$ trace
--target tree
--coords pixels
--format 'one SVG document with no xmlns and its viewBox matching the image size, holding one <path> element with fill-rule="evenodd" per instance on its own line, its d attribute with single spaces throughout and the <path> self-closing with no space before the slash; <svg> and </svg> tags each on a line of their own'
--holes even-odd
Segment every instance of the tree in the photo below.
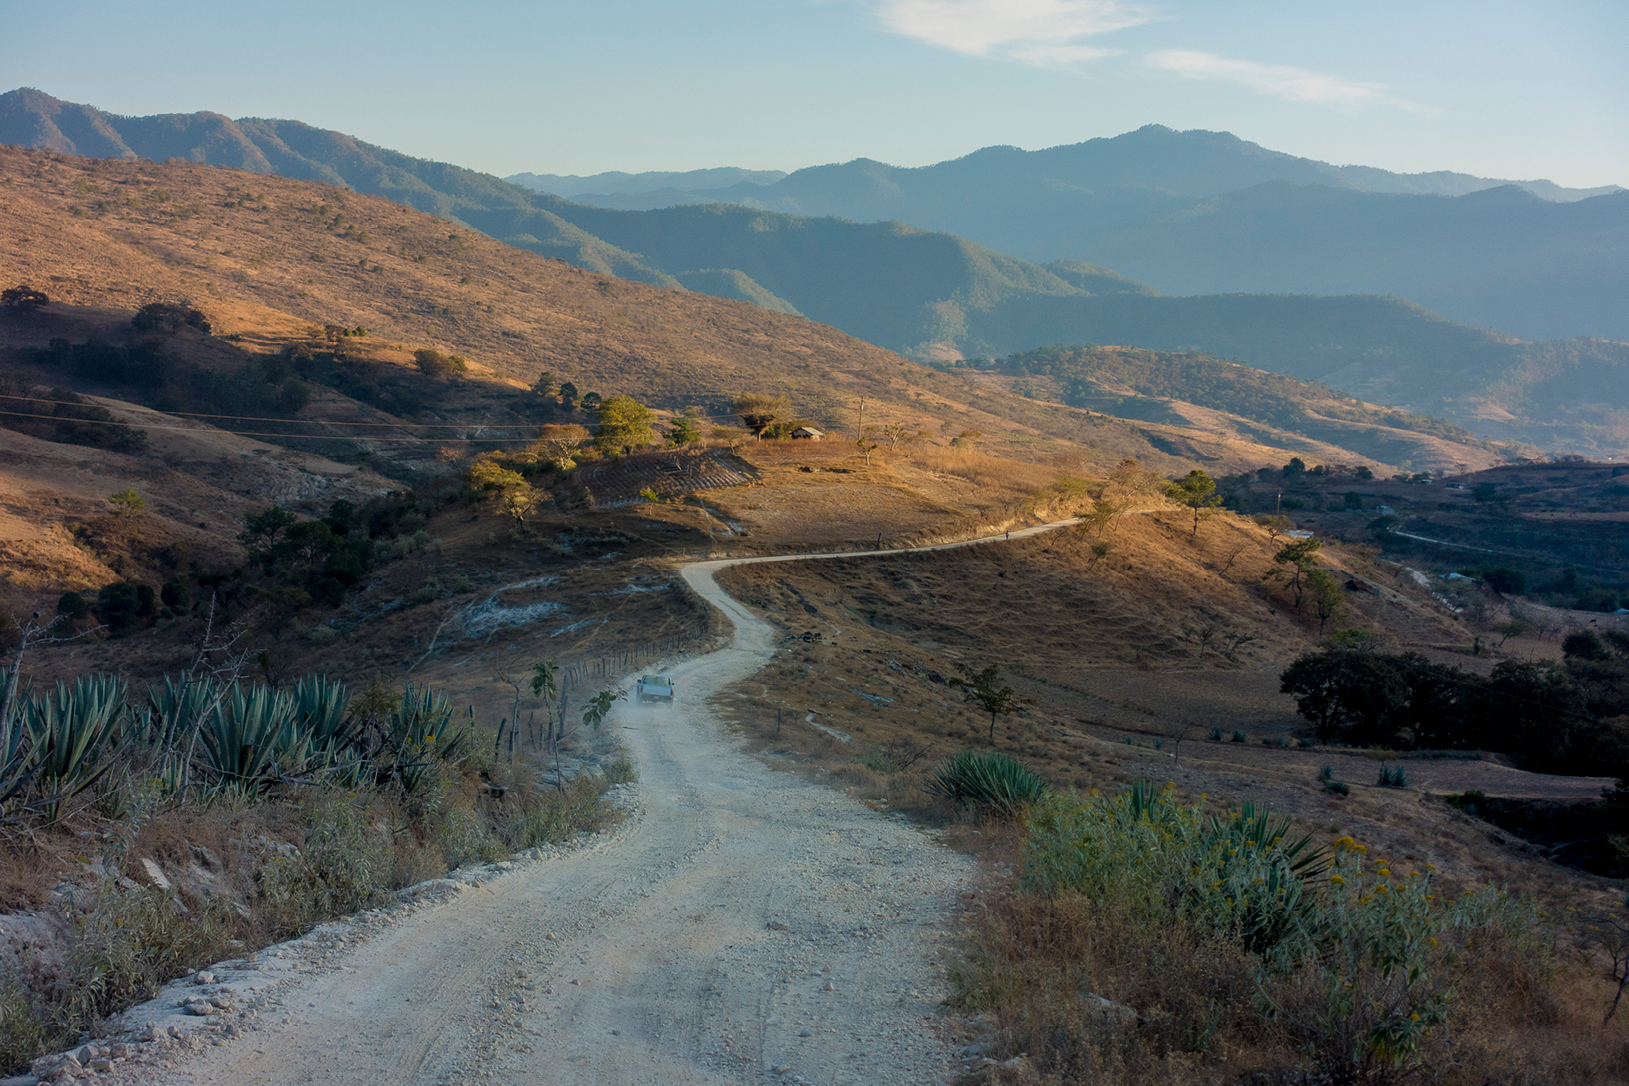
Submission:
<svg viewBox="0 0 1629 1086">
<path fill-rule="evenodd" d="M 108 500 L 111 514 L 118 518 L 139 516 L 145 509 L 145 501 L 132 486 L 112 495 Z"/>
<path fill-rule="evenodd" d="M 761 436 L 770 426 L 786 417 L 790 411 L 790 403 L 786 396 L 755 393 L 744 393 L 734 401 L 733 410 L 744 427 L 752 431 L 754 435 Z"/>
<path fill-rule="evenodd" d="M 856 445 L 863 456 L 867 467 L 871 466 L 872 455 L 879 446 L 878 443 L 869 439 L 876 427 L 867 427 L 861 437 L 856 441 Z"/>
<path fill-rule="evenodd" d="M 1306 591 L 1306 577 L 1309 571 L 1317 568 L 1315 556 L 1322 543 L 1315 536 L 1287 544 L 1273 558 L 1278 567 L 1268 572 L 1263 580 L 1285 578 L 1293 595 L 1295 610 L 1301 612 Z"/>
<path fill-rule="evenodd" d="M 1298 457 L 1292 457 L 1288 463 L 1282 467 L 1282 476 L 1286 479 L 1294 479 L 1304 474 L 1307 469 L 1304 461 Z"/>
<path fill-rule="evenodd" d="M 667 436 L 669 443 L 674 446 L 682 446 L 699 441 L 702 437 L 699 413 L 692 407 L 686 409 L 682 415 L 673 416 Z"/>
<path fill-rule="evenodd" d="M 959 683 L 964 691 L 964 703 L 976 705 L 991 715 L 990 742 L 994 741 L 995 722 L 998 715 L 1010 715 L 1018 709 L 1020 702 L 1014 691 L 1000 682 L 1001 674 L 999 666 L 993 664 L 977 671 L 966 665 L 958 663 L 956 667 L 962 677 Z"/>
<path fill-rule="evenodd" d="M 1305 576 L 1307 591 L 1314 604 L 1319 620 L 1319 636 L 1323 634 L 1327 621 L 1340 612 L 1344 605 L 1344 597 L 1342 587 L 1334 575 L 1321 568 L 1311 568 L 1306 571 Z"/>
<path fill-rule="evenodd" d="M 1091 534 L 1099 538 L 1110 529 L 1116 520 L 1128 511 L 1129 503 L 1117 503 L 1105 497 L 1099 497 L 1095 502 L 1092 510 L 1081 517 L 1080 531 L 1090 530 Z"/>
<path fill-rule="evenodd" d="M 538 443 L 544 459 L 562 472 L 569 471 L 577 467 L 574 454 L 590 436 L 587 428 L 574 424 L 550 424 L 540 427 Z"/>
<path fill-rule="evenodd" d="M 1395 745 L 1398 724 L 1393 719 L 1408 705 L 1411 691 L 1406 675 L 1393 658 L 1373 653 L 1334 650 L 1308 654 L 1297 659 L 1281 675 L 1281 692 L 1297 697 L 1297 711 L 1317 727 L 1321 739 L 1339 739 L 1356 744 Z"/>
<path fill-rule="evenodd" d="M 212 325 L 201 311 L 185 303 L 154 302 L 141 307 L 131 319 L 131 324 L 137 331 L 153 331 L 163 327 L 174 333 L 183 325 L 192 327 L 205 334 L 212 330 Z"/>
<path fill-rule="evenodd" d="M 1267 531 L 1269 535 L 1269 542 L 1275 542 L 1278 536 L 1291 528 L 1290 518 L 1281 514 L 1267 515 L 1263 514 L 1254 518 L 1255 523 Z"/>
<path fill-rule="evenodd" d="M 467 372 L 468 368 L 466 360 L 459 356 L 446 354 L 430 348 L 421 348 L 414 352 L 415 361 L 422 375 L 432 379 L 440 379 Z"/>
<path fill-rule="evenodd" d="M 0 292 L 0 305 L 21 313 L 31 313 L 49 305 L 49 296 L 24 284 Z"/>
<path fill-rule="evenodd" d="M 532 391 L 541 398 L 552 399 L 555 392 L 555 378 L 551 371 L 543 371 L 532 386 Z"/>
<path fill-rule="evenodd" d="M 575 411 L 580 393 L 574 383 L 567 381 L 561 384 L 559 388 L 559 395 L 561 404 L 567 412 Z"/>
<path fill-rule="evenodd" d="M 1200 521 L 1206 510 L 1221 504 L 1221 498 L 1215 494 L 1216 481 L 1201 469 L 1193 469 L 1186 477 L 1171 482 L 1164 488 L 1165 496 L 1193 512 L 1192 535 L 1196 537 Z"/>
<path fill-rule="evenodd" d="M 481 460 L 472 466 L 465 476 L 467 484 L 474 490 L 488 492 L 496 509 L 522 525 L 539 501 L 539 495 L 523 476 L 490 460 Z"/>
<path fill-rule="evenodd" d="M 634 447 L 647 446 L 654 441 L 654 413 L 627 395 L 616 395 L 600 404 L 595 441 L 595 446 L 608 453 L 631 452 Z"/>
</svg>

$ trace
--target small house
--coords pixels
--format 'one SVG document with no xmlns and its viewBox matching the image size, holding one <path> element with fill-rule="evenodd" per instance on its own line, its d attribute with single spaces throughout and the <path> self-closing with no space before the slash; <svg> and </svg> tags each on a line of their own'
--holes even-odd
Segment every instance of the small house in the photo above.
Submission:
<svg viewBox="0 0 1629 1086">
<path fill-rule="evenodd" d="M 817 441 L 821 440 L 824 435 L 822 431 L 811 426 L 802 426 L 792 431 L 791 436 L 794 439 Z"/>
</svg>

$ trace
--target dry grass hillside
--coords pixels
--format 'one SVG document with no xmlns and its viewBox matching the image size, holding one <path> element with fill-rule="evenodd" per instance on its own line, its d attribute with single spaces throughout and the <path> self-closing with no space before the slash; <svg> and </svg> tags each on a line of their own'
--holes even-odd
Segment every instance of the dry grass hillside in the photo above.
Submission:
<svg viewBox="0 0 1629 1086">
<path fill-rule="evenodd" d="M 1016 396 L 1001 389 L 938 373 L 817 323 L 737 302 L 601 276 L 526 252 L 395 203 L 324 185 L 178 162 L 99 160 L 0 147 L 0 216 L 12 255 L 6 273 L 68 303 L 133 309 L 156 298 L 187 298 L 208 313 L 218 332 L 267 349 L 303 336 L 310 325 L 363 326 L 378 338 L 453 351 L 469 357 L 477 373 L 527 387 L 543 369 L 601 393 L 627 392 L 664 409 L 694 404 L 720 411 L 728 398 L 743 390 L 786 393 L 800 413 L 829 427 L 852 428 L 863 396 L 871 425 L 897 423 L 948 435 L 977 430 L 990 450 L 1023 460 L 1073 455 L 1102 470 L 1129 455 L 1165 472 L 1199 461 L 1224 471 L 1282 459 L 1284 447 L 1330 459 L 1360 459 L 1336 446 L 1229 425 L 1131 422 Z M 1424 452 L 1418 462 L 1465 454 Z"/>
</svg>

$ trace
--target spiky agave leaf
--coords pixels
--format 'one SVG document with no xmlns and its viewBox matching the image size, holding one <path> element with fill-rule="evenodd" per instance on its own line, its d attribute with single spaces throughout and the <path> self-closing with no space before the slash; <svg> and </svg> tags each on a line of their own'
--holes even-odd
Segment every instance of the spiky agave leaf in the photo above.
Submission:
<svg viewBox="0 0 1629 1086">
<path fill-rule="evenodd" d="M 975 807 L 1000 817 L 1014 817 L 1046 795 L 1049 789 L 1045 782 L 1026 765 L 1017 759 L 1004 753 L 967 750 L 946 759 L 930 776 L 925 787 L 930 793 L 948 798 L 959 804 Z"/>
<path fill-rule="evenodd" d="M 59 681 L 49 693 L 28 699 L 23 708 L 22 720 L 26 738 L 25 764 L 41 787 L 46 816 L 53 821 L 61 815 L 63 803 L 95 782 L 107 768 L 102 759 L 109 748 L 117 744 L 123 726 L 125 683 L 114 675 L 83 676 L 69 684 Z"/>
</svg>

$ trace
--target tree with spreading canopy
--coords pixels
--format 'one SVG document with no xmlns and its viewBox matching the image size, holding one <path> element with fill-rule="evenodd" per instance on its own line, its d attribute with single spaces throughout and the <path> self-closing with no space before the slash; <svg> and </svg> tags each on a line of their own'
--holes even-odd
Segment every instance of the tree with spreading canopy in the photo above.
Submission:
<svg viewBox="0 0 1629 1086">
<path fill-rule="evenodd" d="M 1214 479 L 1201 469 L 1193 469 L 1186 477 L 1169 482 L 1164 489 L 1165 496 L 1180 505 L 1192 510 L 1193 518 L 1191 535 L 1196 537 L 1199 524 L 1203 516 L 1208 515 L 1206 511 L 1220 504 L 1222 499 L 1215 493 L 1217 484 Z"/>
<path fill-rule="evenodd" d="M 656 417 L 651 410 L 625 394 L 619 394 L 603 401 L 599 408 L 594 444 L 603 452 L 611 454 L 631 452 L 635 448 L 651 445 L 655 438 L 653 426 Z"/>
<path fill-rule="evenodd" d="M 1001 671 L 998 665 L 992 664 L 982 669 L 975 669 L 959 663 L 955 666 L 962 677 L 958 682 L 964 691 L 964 702 L 977 706 L 990 714 L 990 741 L 993 742 L 997 715 L 1009 715 L 1018 710 L 1020 703 L 1019 698 L 1011 688 L 1001 683 Z"/>
<path fill-rule="evenodd" d="M 479 460 L 466 473 L 466 482 L 472 489 L 487 493 L 495 508 L 521 525 L 537 505 L 539 494 L 519 472 L 506 468 L 491 460 Z"/>
<path fill-rule="evenodd" d="M 790 402 L 785 396 L 756 393 L 744 393 L 735 400 L 733 410 L 745 428 L 760 436 L 773 424 L 787 417 L 790 411 Z"/>
<path fill-rule="evenodd" d="M 576 424 L 547 424 L 540 427 L 537 445 L 542 458 L 562 472 L 569 471 L 576 467 L 575 454 L 590 437 L 589 431 L 584 427 Z"/>
</svg>

